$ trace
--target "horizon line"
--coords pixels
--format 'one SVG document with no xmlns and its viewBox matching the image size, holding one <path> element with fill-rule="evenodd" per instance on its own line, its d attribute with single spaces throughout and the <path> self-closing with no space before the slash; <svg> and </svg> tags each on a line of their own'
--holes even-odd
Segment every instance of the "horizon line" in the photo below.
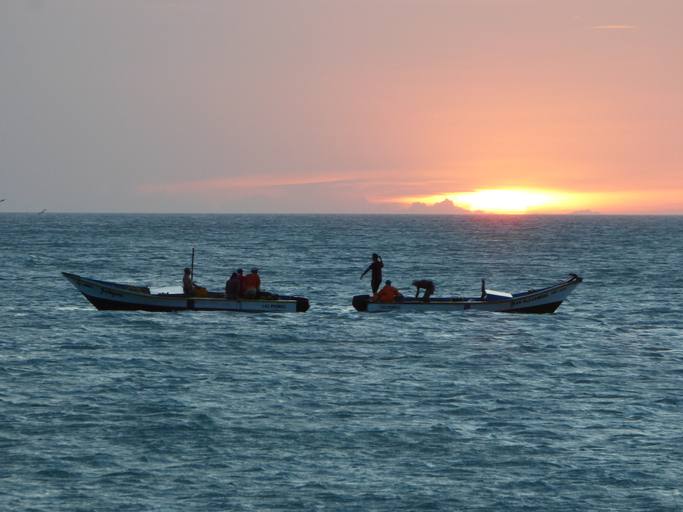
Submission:
<svg viewBox="0 0 683 512">
<path fill-rule="evenodd" d="M 255 215 L 275 215 L 320 216 L 331 215 L 340 216 L 344 215 L 351 216 L 371 215 L 384 216 L 433 216 L 482 217 L 487 216 L 510 217 L 538 216 L 557 217 L 588 217 L 597 216 L 606 217 L 629 216 L 635 217 L 640 216 L 672 217 L 683 216 L 683 212 L 679 213 L 613 213 L 591 212 L 546 213 L 540 212 L 516 213 L 502 213 L 478 211 L 474 212 L 423 213 L 407 212 L 205 212 L 190 212 L 186 211 L 170 212 L 153 212 L 131 211 L 124 212 L 110 211 L 68 211 L 46 210 L 42 215 L 50 214 L 67 215 Z M 0 215 L 5 214 L 39 215 L 40 211 L 0 211 Z"/>
</svg>

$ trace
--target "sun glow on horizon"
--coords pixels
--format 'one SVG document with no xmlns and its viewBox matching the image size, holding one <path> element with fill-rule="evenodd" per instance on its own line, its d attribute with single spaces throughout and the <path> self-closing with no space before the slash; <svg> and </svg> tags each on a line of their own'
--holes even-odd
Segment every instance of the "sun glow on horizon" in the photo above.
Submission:
<svg viewBox="0 0 683 512">
<path fill-rule="evenodd" d="M 431 205 L 447 200 L 451 201 L 456 206 L 472 212 L 479 212 L 503 214 L 521 214 L 540 211 L 547 212 L 556 212 L 579 207 L 580 203 L 575 194 L 564 192 L 546 190 L 526 189 L 480 189 L 469 192 L 464 192 L 440 194 L 415 198 L 404 198 L 402 202 L 410 203 L 419 202 Z"/>
<path fill-rule="evenodd" d="M 491 190 L 477 190 L 473 192 L 467 192 L 449 196 L 449 198 L 455 205 L 463 207 L 471 211 L 483 211 L 493 213 L 523 213 L 559 202 L 559 194 L 550 192 L 522 190 L 493 189 Z"/>
</svg>

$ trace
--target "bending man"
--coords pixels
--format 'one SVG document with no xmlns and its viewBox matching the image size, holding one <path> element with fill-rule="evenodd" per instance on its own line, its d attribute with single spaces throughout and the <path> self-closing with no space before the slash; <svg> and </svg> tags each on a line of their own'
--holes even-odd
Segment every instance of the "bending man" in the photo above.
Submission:
<svg viewBox="0 0 683 512">
<path fill-rule="evenodd" d="M 435 290 L 435 286 L 432 280 L 425 279 L 420 280 L 415 280 L 411 283 L 416 287 L 416 292 L 415 296 L 416 300 L 419 297 L 420 289 L 424 289 L 423 302 L 427 303 Z"/>
</svg>

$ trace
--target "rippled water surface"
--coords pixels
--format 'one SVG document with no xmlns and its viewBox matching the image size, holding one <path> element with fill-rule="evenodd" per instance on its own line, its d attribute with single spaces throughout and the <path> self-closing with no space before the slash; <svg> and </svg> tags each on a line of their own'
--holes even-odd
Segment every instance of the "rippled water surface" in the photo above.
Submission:
<svg viewBox="0 0 683 512">
<path fill-rule="evenodd" d="M 529 217 L 40 215 L 0 214 L 3 301 L 0 310 L 0 510 L 68 511 L 349 510 L 683 510 L 683 217 Z M 107 280 L 159 286 L 178 286 L 194 245 L 197 282 L 210 288 L 221 288 L 232 269 L 259 266 L 265 289 L 310 297 L 312 307 L 306 314 L 279 314 L 98 312 L 59 274 L 62 270 Z M 512 292 L 548 285 L 575 271 L 586 279 L 554 315 L 511 315 L 486 313 L 362 314 L 351 309 L 351 296 L 369 290 L 369 279 L 358 280 L 374 251 L 384 256 L 386 277 L 408 294 L 413 278 L 434 278 L 438 295 L 477 295 L 481 277 L 493 288 Z"/>
</svg>

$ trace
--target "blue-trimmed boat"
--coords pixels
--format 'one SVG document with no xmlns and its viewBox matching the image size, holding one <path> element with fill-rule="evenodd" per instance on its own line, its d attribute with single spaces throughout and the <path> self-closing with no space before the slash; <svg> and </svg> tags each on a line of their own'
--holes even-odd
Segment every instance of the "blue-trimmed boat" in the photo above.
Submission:
<svg viewBox="0 0 683 512">
<path fill-rule="evenodd" d="M 191 296 L 175 293 L 151 293 L 149 287 L 109 282 L 79 276 L 75 274 L 63 272 L 62 275 L 70 282 L 99 310 L 180 311 L 184 310 L 203 311 L 262 312 L 306 312 L 309 308 L 309 300 L 303 297 L 265 294 L 258 298 L 242 298 L 236 299 L 226 298 L 224 294 L 219 292 L 208 292 L 199 296 Z"/>
</svg>

